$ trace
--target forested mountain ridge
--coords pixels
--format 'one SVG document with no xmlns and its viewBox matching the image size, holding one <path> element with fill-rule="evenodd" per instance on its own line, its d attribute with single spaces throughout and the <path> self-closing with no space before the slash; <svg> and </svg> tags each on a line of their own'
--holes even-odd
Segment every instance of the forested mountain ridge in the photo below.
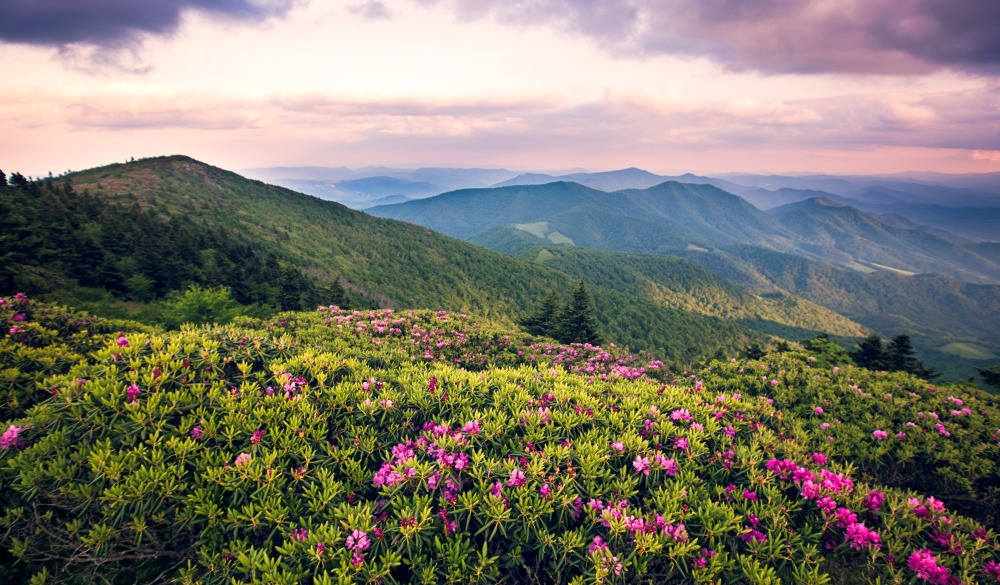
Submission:
<svg viewBox="0 0 1000 585">
<path fill-rule="evenodd" d="M 367 209 L 373 214 L 417 223 L 456 237 L 469 239 L 506 225 L 517 227 L 544 221 L 576 245 L 615 251 L 634 252 L 667 251 L 681 249 L 691 244 L 704 245 L 766 242 L 777 249 L 787 249 L 790 245 L 784 230 L 777 221 L 736 196 L 710 185 L 687 184 L 669 181 L 647 189 L 630 189 L 609 193 L 571 182 L 560 181 L 549 184 L 460 190 L 425 199 Z"/>
<path fill-rule="evenodd" d="M 527 232 L 553 243 L 563 243 L 618 252 L 674 254 L 695 247 L 712 248 L 747 245 L 784 252 L 862 272 L 889 270 L 917 273 L 937 273 L 972 282 L 1000 283 L 1000 263 L 973 246 L 963 245 L 959 237 L 894 218 L 881 217 L 821 198 L 799 201 L 763 212 L 738 196 L 711 185 L 667 181 L 648 188 L 606 192 L 568 182 L 461 190 L 421 200 L 369 208 L 370 213 L 412 222 L 499 250 L 504 248 L 501 231 L 507 226 Z M 544 234 L 535 228 L 544 223 Z"/>
<path fill-rule="evenodd" d="M 35 206 L 17 202 L 30 189 L 76 197 L 99 209 L 89 215 L 111 214 L 103 227 L 79 218 L 67 246 L 94 231 L 102 263 L 56 261 L 46 266 L 47 275 L 33 275 L 30 261 L 7 265 L 18 278 L 7 281 L 11 293 L 23 290 L 70 303 L 107 294 L 119 300 L 140 303 L 185 285 L 230 286 L 242 302 L 254 302 L 280 309 L 293 307 L 282 302 L 281 278 L 297 277 L 304 288 L 314 287 L 322 295 L 326 286 L 341 287 L 340 294 L 325 297 L 361 306 L 434 307 L 478 313 L 513 320 L 530 311 L 550 291 L 565 295 L 577 285 L 577 279 L 565 272 L 479 248 L 418 226 L 374 217 L 340 205 L 265 184 L 180 156 L 117 164 L 4 189 L 4 198 L 47 230 L 55 230 L 57 214 L 46 213 L 48 199 L 38 199 Z M 669 363 L 685 365 L 722 352 L 733 352 L 751 342 L 767 343 L 762 334 L 733 321 L 694 312 L 590 282 L 587 282 L 605 338 L 636 350 L 652 350 Z M 190 263 L 181 270 L 175 260 L 138 258 L 148 246 L 129 250 L 135 239 L 121 238 L 114 228 L 118 221 L 138 230 L 147 224 L 187 226 L 162 242 L 160 256 L 178 253 Z M 236 262 L 220 252 L 230 246 L 248 250 L 238 272 L 221 279 L 212 271 Z M 110 266 L 121 274 L 120 285 L 103 286 L 100 266 Z M 136 270 L 146 265 L 173 274 L 174 281 L 159 282 L 156 274 Z M 295 271 L 277 274 L 273 283 L 259 267 L 271 264 Z M 296 296 L 299 308 L 316 300 L 312 295 Z M 153 247 L 164 228 L 147 230 Z M 798 327 L 794 339 L 820 332 Z M 199 234 L 212 234 L 224 242 L 202 241 Z M 124 209 L 145 219 L 118 218 Z M 260 290 L 256 296 L 244 294 L 251 283 Z M 101 241 L 119 238 L 103 247 Z M 33 245 L 25 238 L 21 247 Z"/>
</svg>

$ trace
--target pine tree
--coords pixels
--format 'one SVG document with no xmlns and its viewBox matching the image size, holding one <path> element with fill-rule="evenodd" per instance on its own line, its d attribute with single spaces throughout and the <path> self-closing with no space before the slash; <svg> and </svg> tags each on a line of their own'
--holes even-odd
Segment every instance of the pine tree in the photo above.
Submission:
<svg viewBox="0 0 1000 585">
<path fill-rule="evenodd" d="M 908 335 L 897 335 L 888 343 L 885 354 L 887 369 L 891 371 L 902 371 L 911 373 L 915 373 L 918 368 L 918 362 L 914 355 L 915 351 Z"/>
<path fill-rule="evenodd" d="M 526 331 L 535 335 L 555 337 L 556 322 L 559 309 L 560 300 L 555 291 L 550 290 L 540 304 L 533 313 L 519 321 L 518 324 Z"/>
<path fill-rule="evenodd" d="M 557 333 L 557 339 L 565 343 L 582 343 L 599 344 L 601 340 L 592 300 L 583 280 L 581 280 L 570 301 L 559 315 Z"/>
<path fill-rule="evenodd" d="M 880 336 L 876 334 L 872 334 L 867 337 L 857 344 L 855 351 L 850 352 L 850 356 L 858 366 L 871 370 L 887 370 L 888 361 L 885 350 Z"/>
</svg>

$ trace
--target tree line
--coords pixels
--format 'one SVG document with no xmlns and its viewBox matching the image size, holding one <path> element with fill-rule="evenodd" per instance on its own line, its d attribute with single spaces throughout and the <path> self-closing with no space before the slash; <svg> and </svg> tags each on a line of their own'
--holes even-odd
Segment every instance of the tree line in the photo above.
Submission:
<svg viewBox="0 0 1000 585">
<path fill-rule="evenodd" d="M 9 178 L 0 170 L 0 292 L 38 294 L 58 292 L 87 297 L 87 290 L 103 291 L 118 300 L 150 303 L 191 287 L 227 289 L 233 300 L 242 305 L 258 305 L 280 310 L 306 310 L 321 304 L 349 304 L 349 297 L 338 279 L 319 280 L 225 227 L 208 227 L 182 217 L 165 218 L 135 201 L 116 204 L 87 192 L 77 193 L 68 180 L 29 180 L 15 172 Z"/>
</svg>

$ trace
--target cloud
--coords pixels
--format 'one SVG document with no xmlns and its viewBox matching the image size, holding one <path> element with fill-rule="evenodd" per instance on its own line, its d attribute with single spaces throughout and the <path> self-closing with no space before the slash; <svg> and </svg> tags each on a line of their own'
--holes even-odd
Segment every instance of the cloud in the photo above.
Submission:
<svg viewBox="0 0 1000 585">
<path fill-rule="evenodd" d="M 385 4 L 379 0 L 368 0 L 368 1 L 350 5 L 348 9 L 352 14 L 368 20 L 382 20 L 391 18 L 391 14 Z"/>
<path fill-rule="evenodd" d="M 635 152 L 683 149 L 701 153 L 717 150 L 801 149 L 852 152 L 874 148 L 951 149 L 980 152 L 976 160 L 991 161 L 1000 148 L 1000 84 L 972 89 L 930 93 L 877 91 L 833 98 L 787 99 L 707 98 L 677 90 L 660 92 L 609 90 L 599 98 L 572 103 L 547 95 L 503 99 L 493 96 L 469 96 L 441 100 L 414 98 L 365 99 L 320 93 L 306 94 L 292 93 L 252 99 L 214 94 L 185 95 L 109 92 L 76 96 L 71 103 L 47 93 L 23 93 L 0 97 L 0 125 L 64 124 L 76 131 L 142 131 L 160 129 L 195 131 L 201 136 L 232 131 L 273 132 L 336 143 L 411 146 L 419 151 L 465 147 L 484 153 L 494 148 L 499 160 L 520 151 L 536 153 Z M 26 115 L 39 103 L 48 108 L 33 118 Z"/>
<path fill-rule="evenodd" d="M 595 0 L 580 2 L 573 0 L 418 0 L 421 4 L 448 4 L 460 20 L 490 18 L 502 23 L 519 26 L 546 25 L 591 38 L 606 50 L 620 55 L 645 56 L 662 54 L 710 58 L 730 70 L 801 74 L 834 73 L 910 75 L 946 68 L 989 74 L 1000 73 L 1000 34 L 996 33 L 1000 15 L 1000 3 L 995 0 L 769 0 Z"/>
<path fill-rule="evenodd" d="M 293 4 L 292 0 L 37 0 L 4 0 L 4 6 L 0 20 L 0 42 L 58 47 L 64 50 L 72 50 L 76 47 L 98 47 L 116 50 L 135 46 L 147 35 L 167 35 L 175 32 L 185 11 L 197 11 L 216 17 L 240 20 L 257 21 L 286 13 Z"/>
</svg>

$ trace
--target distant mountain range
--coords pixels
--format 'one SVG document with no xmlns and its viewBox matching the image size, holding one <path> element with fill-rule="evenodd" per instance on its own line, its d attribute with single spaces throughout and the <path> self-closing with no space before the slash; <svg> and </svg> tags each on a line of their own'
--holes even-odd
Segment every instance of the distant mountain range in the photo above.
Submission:
<svg viewBox="0 0 1000 585">
<path fill-rule="evenodd" d="M 824 198 L 877 215 L 896 215 L 921 226 L 952 232 L 958 241 L 1000 241 L 1000 173 L 966 174 L 913 173 L 881 176 L 777 175 L 732 174 L 709 177 L 691 174 L 663 175 L 632 167 L 613 171 L 597 172 L 518 173 L 507 169 L 469 169 L 438 167 L 407 169 L 388 167 L 369 167 L 358 169 L 343 167 L 271 167 L 245 170 L 248 176 L 360 209 L 423 198 L 461 189 L 545 184 L 555 182 L 573 182 L 595 189 L 609 192 L 627 189 L 645 189 L 668 181 L 711 185 L 740 196 L 762 210 L 813 198 Z"/>
<path fill-rule="evenodd" d="M 242 171 L 249 177 L 343 204 L 358 209 L 386 203 L 383 199 L 391 197 L 393 202 L 397 202 L 401 196 L 407 199 L 431 196 L 457 189 L 475 187 L 487 187 L 514 177 L 518 173 L 504 169 L 454 168 L 431 168 L 405 169 L 389 167 L 368 167 L 356 170 L 345 167 L 271 167 L 250 169 Z"/>
<path fill-rule="evenodd" d="M 426 199 L 370 208 L 369 213 L 420 224 L 456 237 L 483 244 L 498 237 L 492 232 L 520 230 L 536 238 L 536 243 L 563 243 L 612 251 L 648 253 L 677 253 L 692 247 L 709 249 L 735 245 L 750 245 L 787 253 L 861 272 L 888 270 L 906 274 L 934 273 L 972 282 L 1000 283 L 1000 262 L 961 242 L 959 237 L 918 226 L 898 218 L 883 218 L 825 198 L 813 198 L 777 207 L 765 213 L 741 198 L 712 185 L 668 181 L 649 188 L 606 192 L 570 182 L 456 191 Z"/>
</svg>

